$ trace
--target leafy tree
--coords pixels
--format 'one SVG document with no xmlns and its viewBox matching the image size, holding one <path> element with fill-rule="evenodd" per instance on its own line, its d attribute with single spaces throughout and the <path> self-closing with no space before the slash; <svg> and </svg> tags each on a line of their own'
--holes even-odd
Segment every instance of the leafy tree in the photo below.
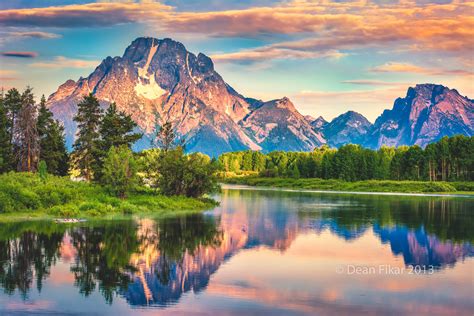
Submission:
<svg viewBox="0 0 474 316">
<path fill-rule="evenodd" d="M 102 182 L 121 199 L 126 198 L 129 191 L 138 183 L 137 168 L 137 163 L 131 150 L 125 145 L 118 147 L 111 147 L 104 162 Z"/>
<path fill-rule="evenodd" d="M 17 171 L 27 171 L 29 172 L 36 171 L 39 157 L 39 140 L 37 126 L 36 111 L 36 107 L 31 87 L 27 87 L 21 96 L 21 101 L 22 105 L 18 115 L 17 129 L 18 137 L 17 142 L 18 149 L 17 153 L 18 161 Z"/>
<path fill-rule="evenodd" d="M 211 161 L 208 156 L 200 153 L 193 153 L 188 156 L 186 162 L 186 167 L 184 175 L 185 195 L 189 197 L 199 197 L 207 193 L 214 192 L 217 188 L 216 180 L 214 174 L 217 170 L 217 165 L 215 161 Z"/>
<path fill-rule="evenodd" d="M 82 176 L 84 176 L 87 181 L 91 180 L 93 176 L 93 170 L 99 137 L 99 126 L 101 119 L 102 113 L 99 102 L 92 93 L 84 97 L 78 105 L 77 113 L 73 120 L 78 123 L 78 131 L 76 139 L 73 146 L 74 149 L 72 154 L 75 167 L 79 169 Z"/>
</svg>

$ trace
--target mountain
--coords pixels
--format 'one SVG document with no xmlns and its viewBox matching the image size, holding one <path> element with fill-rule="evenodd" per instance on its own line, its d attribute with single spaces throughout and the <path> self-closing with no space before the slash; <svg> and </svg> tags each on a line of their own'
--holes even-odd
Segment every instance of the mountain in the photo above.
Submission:
<svg viewBox="0 0 474 316">
<path fill-rule="evenodd" d="M 372 126 L 372 124 L 362 115 L 353 111 L 349 111 L 332 120 L 330 123 L 322 124 L 320 128 L 322 129 L 325 138 L 330 146 L 335 147 L 339 147 L 345 144 L 351 143 L 354 144 L 360 144 L 364 142 L 366 135 Z"/>
<path fill-rule="evenodd" d="M 294 151 L 302 150 L 309 151 L 325 143 L 324 138 L 320 132 L 313 130 L 310 124 L 303 115 L 298 112 L 291 101 L 285 97 L 281 99 L 265 102 L 261 104 L 240 122 L 241 125 L 257 144 L 267 151 L 277 150 Z"/>
<path fill-rule="evenodd" d="M 310 123 L 310 124 L 313 128 L 313 129 L 317 130 L 321 130 L 328 122 L 321 116 L 317 117 L 319 118 L 313 119 Z"/>
<path fill-rule="evenodd" d="M 85 94 L 93 93 L 105 109 L 111 102 L 116 102 L 118 109 L 130 115 L 146 136 L 138 145 L 136 149 L 142 149 L 149 146 L 149 140 L 158 125 L 171 120 L 178 134 L 186 139 L 187 151 L 199 151 L 214 156 L 223 152 L 250 149 L 267 151 L 277 149 L 310 150 L 321 143 L 320 136 L 308 128 L 308 124 L 289 101 L 280 102 L 278 106 L 270 105 L 275 103 L 243 97 L 227 84 L 215 70 L 212 60 L 201 52 L 197 55 L 187 51 L 183 44 L 169 39 L 137 38 L 126 49 L 122 57 L 108 57 L 86 78 L 81 78 L 77 81 L 69 80 L 62 85 L 48 99 L 47 104 L 55 116 L 65 123 L 68 148 L 72 145 L 76 129 L 73 118 L 77 110 L 77 104 Z M 270 128 L 271 124 L 278 124 L 278 129 L 263 137 L 261 128 Z M 285 114 L 290 116 L 285 123 Z M 280 135 L 275 131 L 281 131 L 285 134 Z M 269 116 L 263 118 L 262 113 Z M 277 117 L 278 123 L 272 119 Z"/>
<path fill-rule="evenodd" d="M 111 102 L 116 102 L 118 109 L 130 115 L 145 135 L 134 147 L 138 150 L 147 148 L 157 127 L 167 121 L 172 122 L 177 134 L 186 139 L 187 150 L 191 152 L 199 151 L 215 157 L 224 152 L 250 149 L 263 151 L 282 150 L 307 151 L 326 143 L 336 147 L 346 143 L 359 143 L 376 149 L 383 144 L 392 146 L 417 144 L 423 146 L 444 136 L 458 134 L 473 135 L 474 125 L 473 101 L 442 85 L 424 84 L 408 89 L 406 97 L 397 99 L 392 110 L 385 110 L 373 126 L 360 114 L 350 111 L 338 117 L 329 123 L 322 117 L 315 119 L 300 114 L 288 98 L 266 101 L 243 96 L 233 89 L 215 70 L 212 60 L 201 52 L 197 56 L 185 49 L 184 45 L 171 39 L 141 38 L 134 40 L 121 57 L 106 57 L 88 77 L 65 81 L 48 99 L 47 104 L 55 116 L 65 124 L 67 146 L 71 148 L 76 130 L 76 125 L 73 118 L 77 110 L 77 104 L 85 94 L 93 93 L 105 109 Z"/>
<path fill-rule="evenodd" d="M 378 117 L 368 135 L 365 143 L 368 147 L 377 148 L 383 145 L 395 146 L 404 145 L 416 145 L 425 146 L 431 142 L 437 141 L 444 136 L 459 134 L 470 136 L 474 135 L 474 102 L 468 98 L 460 95 L 457 91 L 441 85 L 431 84 L 420 84 L 409 88 L 405 98 L 398 98 L 395 102 L 392 110 L 385 110 L 382 115 Z"/>
</svg>

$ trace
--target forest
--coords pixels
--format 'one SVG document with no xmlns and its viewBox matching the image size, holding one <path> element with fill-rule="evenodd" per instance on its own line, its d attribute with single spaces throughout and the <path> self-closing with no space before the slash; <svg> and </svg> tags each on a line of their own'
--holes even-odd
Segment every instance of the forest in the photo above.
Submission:
<svg viewBox="0 0 474 316">
<path fill-rule="evenodd" d="M 220 176 L 229 177 L 237 175 L 256 175 L 266 178 L 278 177 L 291 178 L 306 178 L 337 179 L 345 181 L 382 180 L 445 181 L 474 181 L 474 138 L 461 135 L 456 135 L 451 137 L 444 137 L 437 142 L 429 144 L 424 149 L 417 145 L 409 146 L 391 147 L 383 146 L 377 150 L 366 149 L 359 145 L 349 144 L 336 149 L 325 145 L 310 152 L 289 152 L 277 151 L 266 154 L 254 151 L 243 151 L 222 154 L 218 159 L 223 171 Z"/>
<path fill-rule="evenodd" d="M 74 118 L 78 128 L 72 152 L 68 152 L 65 145 L 64 128 L 47 107 L 44 95 L 37 105 L 32 90 L 28 87 L 21 94 L 15 87 L 0 95 L 0 213 L 17 213 L 35 211 L 50 216 L 91 216 L 113 214 L 125 214 L 150 211 L 161 212 L 168 209 L 183 210 L 201 210 L 214 206 L 216 202 L 203 196 L 218 189 L 215 174 L 218 167 L 217 162 L 199 153 L 186 154 L 183 142 L 179 141 L 170 123 L 165 122 L 156 132 L 151 149 L 138 153 L 131 151 L 133 143 L 143 136 L 135 132 L 138 126 L 131 118 L 112 104 L 104 110 L 97 99 L 91 94 L 84 96 L 77 105 L 78 110 Z"/>
<path fill-rule="evenodd" d="M 460 135 L 445 137 L 423 149 L 419 146 L 383 147 L 373 150 L 350 144 L 337 149 L 323 146 L 311 152 L 286 152 L 278 151 L 267 153 L 252 151 L 230 152 L 213 159 L 203 154 L 186 152 L 186 142 L 175 130 L 171 122 L 163 122 L 153 137 L 149 149 L 139 152 L 132 152 L 132 145 L 142 137 L 135 122 L 113 103 L 105 109 L 92 94 L 86 95 L 78 102 L 74 120 L 78 128 L 72 152 L 68 152 L 65 143 L 64 128 L 47 107 L 44 95 L 37 105 L 32 89 L 28 87 L 22 92 L 14 88 L 0 94 L 0 213 L 25 212 L 38 209 L 51 216 L 103 215 L 111 213 L 126 214 L 151 210 L 164 210 L 170 207 L 185 210 L 212 207 L 216 202 L 201 198 L 218 190 L 218 180 L 238 179 L 234 176 L 251 175 L 255 177 L 240 177 L 239 182 L 245 178 L 246 184 L 334 190 L 428 192 L 474 191 L 474 138 Z M 366 181 L 386 180 L 381 189 L 381 184 Z"/>
</svg>

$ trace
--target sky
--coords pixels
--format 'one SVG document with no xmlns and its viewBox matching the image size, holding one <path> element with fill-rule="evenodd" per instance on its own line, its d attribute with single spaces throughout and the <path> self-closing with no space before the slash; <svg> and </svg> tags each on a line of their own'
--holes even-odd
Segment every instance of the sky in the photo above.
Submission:
<svg viewBox="0 0 474 316">
<path fill-rule="evenodd" d="M 321 115 L 328 120 L 349 110 L 357 111 L 373 122 L 384 109 L 391 108 L 396 97 L 405 97 L 408 87 L 421 83 L 437 83 L 456 89 L 463 95 L 474 99 L 474 1 L 451 0 L 378 0 L 374 1 L 244 0 L 239 1 L 221 0 L 116 0 L 0 0 L 0 86 L 6 88 L 32 86 L 38 99 L 41 94 L 48 96 L 67 80 L 88 76 L 106 56 L 122 56 L 125 49 L 136 37 L 145 36 L 174 39 L 183 43 L 188 50 L 196 54 L 202 52 L 212 58 L 216 69 L 228 84 L 245 96 L 265 100 L 289 97 L 301 113 L 317 117 Z"/>
</svg>

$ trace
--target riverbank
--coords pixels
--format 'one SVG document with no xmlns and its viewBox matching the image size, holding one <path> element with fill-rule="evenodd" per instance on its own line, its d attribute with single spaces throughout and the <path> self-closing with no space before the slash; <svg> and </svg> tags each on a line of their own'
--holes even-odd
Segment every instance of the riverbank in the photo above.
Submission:
<svg viewBox="0 0 474 316">
<path fill-rule="evenodd" d="M 170 197 L 157 194 L 155 190 L 143 187 L 136 190 L 123 200 L 111 195 L 104 187 L 84 182 L 76 182 L 66 178 L 50 176 L 43 182 L 37 175 L 28 173 L 10 173 L 0 175 L 0 222 L 36 219 L 71 218 L 98 219 L 106 219 L 119 218 L 132 215 L 150 215 L 154 217 L 162 217 L 194 212 L 200 212 L 215 206 L 216 202 L 211 199 L 202 198 L 198 199 L 179 196 Z"/>
<path fill-rule="evenodd" d="M 372 180 L 349 182 L 334 179 L 326 180 L 314 178 L 297 179 L 291 178 L 273 178 L 251 177 L 234 177 L 230 178 L 221 179 L 222 183 L 253 186 L 258 187 L 283 188 L 290 189 L 325 191 L 352 192 L 377 192 L 420 193 L 461 194 L 474 195 L 474 182 L 439 182 L 417 181 Z"/>
</svg>

